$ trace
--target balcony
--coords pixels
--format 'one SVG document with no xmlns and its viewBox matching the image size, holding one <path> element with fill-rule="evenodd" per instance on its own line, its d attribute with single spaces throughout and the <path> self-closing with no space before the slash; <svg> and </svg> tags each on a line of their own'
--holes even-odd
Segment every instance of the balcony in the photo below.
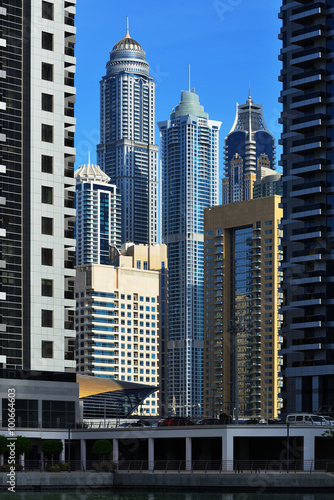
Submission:
<svg viewBox="0 0 334 500">
<path fill-rule="evenodd" d="M 294 30 L 292 33 L 291 39 L 291 43 L 295 43 L 294 40 L 295 38 L 303 36 L 303 35 L 318 36 L 318 32 L 327 30 L 327 27 L 323 24 L 314 24 L 310 25 L 304 27 L 300 29 Z"/>
<path fill-rule="evenodd" d="M 316 204 L 305 205 L 301 206 L 295 207 L 292 209 L 292 213 L 291 217 L 295 219 L 300 219 L 305 218 L 312 217 L 315 215 L 321 215 L 322 211 L 326 209 L 327 205 L 323 203 L 318 203 Z"/>
<path fill-rule="evenodd" d="M 324 181 L 319 181 L 317 182 L 305 182 L 301 184 L 295 185 L 293 187 L 291 192 L 291 196 L 295 196 L 295 197 L 308 195 L 322 192 L 323 190 L 326 186 L 326 182 Z"/>
<path fill-rule="evenodd" d="M 292 13 L 290 17 L 290 21 L 294 21 L 298 22 L 299 21 L 303 22 L 303 21 L 307 22 L 307 18 L 319 15 L 321 15 L 324 4 L 323 2 L 315 2 L 309 5 L 304 5 L 300 7 L 298 7 L 292 10 Z"/>
</svg>

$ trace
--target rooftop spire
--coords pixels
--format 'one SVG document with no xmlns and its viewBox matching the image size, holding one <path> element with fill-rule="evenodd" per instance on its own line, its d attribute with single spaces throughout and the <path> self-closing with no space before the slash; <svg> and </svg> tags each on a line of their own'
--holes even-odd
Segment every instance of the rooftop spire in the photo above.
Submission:
<svg viewBox="0 0 334 500">
<path fill-rule="evenodd" d="M 88 165 L 90 165 L 90 150 L 88 153 Z"/>
<path fill-rule="evenodd" d="M 190 63 L 188 66 L 188 90 L 190 93 Z"/>
<path fill-rule="evenodd" d="M 130 38 L 129 31 L 129 17 L 127 16 L 126 15 L 127 23 L 126 38 Z"/>
<path fill-rule="evenodd" d="M 249 81 L 249 94 L 248 99 L 251 99 L 251 88 L 250 79 Z"/>
</svg>

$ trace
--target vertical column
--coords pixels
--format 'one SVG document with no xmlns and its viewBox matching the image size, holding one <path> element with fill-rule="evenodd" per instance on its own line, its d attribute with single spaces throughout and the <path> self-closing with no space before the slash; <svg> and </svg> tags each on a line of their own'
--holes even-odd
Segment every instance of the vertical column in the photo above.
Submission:
<svg viewBox="0 0 334 500">
<path fill-rule="evenodd" d="M 186 470 L 189 471 L 191 470 L 192 464 L 192 441 L 191 437 L 187 437 L 186 440 Z"/>
<path fill-rule="evenodd" d="M 42 400 L 38 400 L 38 424 L 39 428 L 41 428 L 43 427 L 42 414 Z"/>
<path fill-rule="evenodd" d="M 302 410 L 302 377 L 296 377 L 295 382 L 295 411 L 297 412 L 301 412 Z"/>
<path fill-rule="evenodd" d="M 62 439 L 63 448 L 59 458 L 60 458 L 60 462 L 65 462 L 65 439 Z"/>
<path fill-rule="evenodd" d="M 153 471 L 154 469 L 154 440 L 153 438 L 149 438 L 148 441 L 148 469 L 149 471 Z"/>
<path fill-rule="evenodd" d="M 319 376 L 313 376 L 312 379 L 312 411 L 318 411 L 319 409 Z"/>
<path fill-rule="evenodd" d="M 223 465 L 222 469 L 225 470 L 233 470 L 233 462 L 234 458 L 233 453 L 233 447 L 234 437 L 231 428 L 227 427 L 223 434 L 222 439 L 222 455 Z"/>
<path fill-rule="evenodd" d="M 113 463 L 114 461 L 117 465 L 118 464 L 119 458 L 119 443 L 118 439 L 113 439 Z"/>
<path fill-rule="evenodd" d="M 81 465 L 81 470 L 84 471 L 86 470 L 86 441 L 85 439 L 81 439 L 80 442 L 80 447 Z"/>
<path fill-rule="evenodd" d="M 315 437 L 313 433 L 309 432 L 305 432 L 304 435 L 304 470 L 307 471 L 314 470 L 315 447 Z"/>
</svg>

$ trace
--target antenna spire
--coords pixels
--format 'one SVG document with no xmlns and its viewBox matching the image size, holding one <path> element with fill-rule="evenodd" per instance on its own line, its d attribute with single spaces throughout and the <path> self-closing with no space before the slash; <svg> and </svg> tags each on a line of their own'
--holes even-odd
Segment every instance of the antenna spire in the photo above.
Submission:
<svg viewBox="0 0 334 500">
<path fill-rule="evenodd" d="M 129 32 L 129 17 L 127 16 L 126 15 L 127 25 L 126 37 L 130 37 Z"/>
<path fill-rule="evenodd" d="M 90 150 L 88 153 L 88 167 L 90 164 Z"/>
<path fill-rule="evenodd" d="M 188 66 L 188 90 L 190 93 L 190 63 Z"/>
<path fill-rule="evenodd" d="M 249 94 L 248 98 L 251 99 L 251 88 L 250 79 L 249 81 Z"/>
</svg>

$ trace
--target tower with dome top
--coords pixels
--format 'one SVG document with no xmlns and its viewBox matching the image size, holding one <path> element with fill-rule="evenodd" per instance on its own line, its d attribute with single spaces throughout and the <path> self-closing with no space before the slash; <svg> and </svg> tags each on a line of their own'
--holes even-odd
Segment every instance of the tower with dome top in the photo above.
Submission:
<svg viewBox="0 0 334 500">
<path fill-rule="evenodd" d="M 145 58 L 145 53 L 140 44 L 130 37 L 127 19 L 127 29 L 125 37 L 115 44 L 110 54 L 110 58 L 106 66 L 106 75 L 102 77 L 100 84 L 100 143 L 97 147 L 97 162 L 101 168 L 110 178 L 110 182 L 116 185 L 119 190 L 121 198 L 121 239 L 122 243 L 129 241 L 139 244 L 156 244 L 158 240 L 158 147 L 155 143 L 155 82 L 149 75 L 149 65 Z"/>
</svg>

